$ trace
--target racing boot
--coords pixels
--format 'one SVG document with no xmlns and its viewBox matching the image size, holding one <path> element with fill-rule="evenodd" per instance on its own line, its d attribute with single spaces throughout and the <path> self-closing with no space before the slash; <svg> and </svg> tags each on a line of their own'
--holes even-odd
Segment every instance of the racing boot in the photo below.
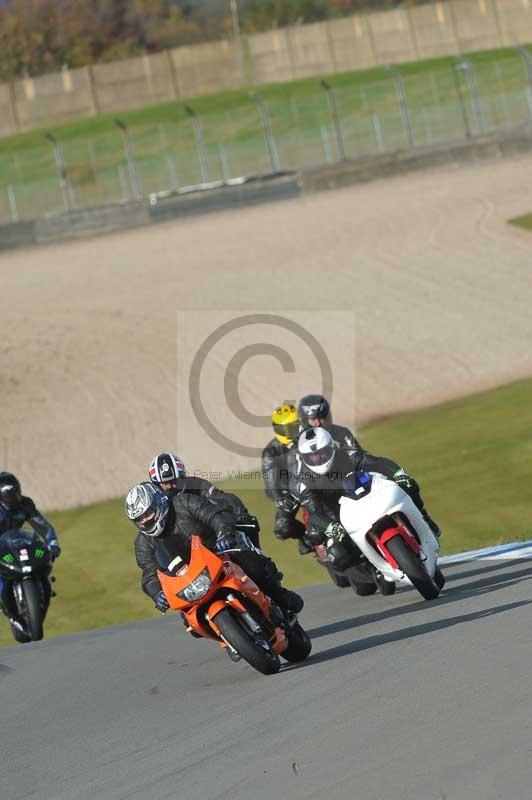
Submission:
<svg viewBox="0 0 532 800">
<path fill-rule="evenodd" d="M 304 600 L 298 593 L 280 586 L 269 596 L 284 610 L 298 615 L 304 606 Z"/>
</svg>

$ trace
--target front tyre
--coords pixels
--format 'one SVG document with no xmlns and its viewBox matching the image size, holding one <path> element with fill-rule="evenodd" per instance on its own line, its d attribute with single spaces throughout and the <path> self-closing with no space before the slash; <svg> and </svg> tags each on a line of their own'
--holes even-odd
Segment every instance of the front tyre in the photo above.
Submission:
<svg viewBox="0 0 532 800">
<path fill-rule="evenodd" d="M 436 567 L 434 574 L 434 581 L 440 590 L 442 589 L 445 584 L 446 580 L 444 575 L 439 567 Z"/>
<path fill-rule="evenodd" d="M 387 541 L 386 546 L 392 556 L 398 565 L 399 569 L 408 577 L 412 584 L 423 597 L 424 599 L 429 600 L 435 599 L 438 595 L 440 590 L 435 580 L 428 574 L 418 556 L 413 551 L 399 534 Z"/>
<path fill-rule="evenodd" d="M 225 641 L 234 648 L 245 661 L 258 671 L 265 675 L 276 674 L 280 668 L 280 657 L 272 651 L 270 647 L 266 647 L 253 639 L 252 635 L 245 625 L 237 618 L 238 614 L 231 609 L 225 608 L 216 615 L 214 621 Z"/>
<path fill-rule="evenodd" d="M 22 615 L 28 635 L 32 641 L 40 641 L 43 637 L 43 612 L 41 592 L 38 586 L 31 580 L 26 580 L 21 583 L 23 604 Z"/>
</svg>

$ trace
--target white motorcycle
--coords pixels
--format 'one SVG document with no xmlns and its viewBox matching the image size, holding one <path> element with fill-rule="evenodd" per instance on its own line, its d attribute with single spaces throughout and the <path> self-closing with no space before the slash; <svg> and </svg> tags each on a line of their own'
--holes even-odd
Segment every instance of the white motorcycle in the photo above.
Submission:
<svg viewBox="0 0 532 800">
<path fill-rule="evenodd" d="M 345 495 L 340 498 L 340 522 L 354 543 L 376 570 L 377 580 L 382 588 L 389 584 L 390 591 L 383 590 L 383 594 L 391 594 L 396 581 L 407 579 L 425 599 L 429 600 L 437 597 L 445 582 L 445 578 L 438 566 L 439 542 L 413 501 L 396 483 L 379 474 L 356 471 L 344 481 Z"/>
</svg>

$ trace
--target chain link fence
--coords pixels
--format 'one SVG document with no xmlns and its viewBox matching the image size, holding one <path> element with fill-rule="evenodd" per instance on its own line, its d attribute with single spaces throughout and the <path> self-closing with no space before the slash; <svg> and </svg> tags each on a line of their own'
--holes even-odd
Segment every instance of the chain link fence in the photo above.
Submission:
<svg viewBox="0 0 532 800">
<path fill-rule="evenodd" d="M 402 149 L 429 147 L 507 131 L 532 124 L 532 58 L 525 48 L 516 48 L 497 61 L 477 59 L 473 63 L 463 56 L 440 70 L 400 73 L 391 67 L 384 69 L 381 78 L 368 83 L 337 76 L 331 80 L 284 87 L 285 91 L 236 99 L 233 106 L 200 116 L 192 106 L 185 106 L 181 121 L 128 127 L 118 119 L 113 129 L 87 139 L 80 137 L 62 141 L 49 134 L 43 137 L 42 146 L 16 151 L 0 160 L 0 222 L 19 221 L 85 207 L 141 200 L 157 193 L 187 191 L 199 185 L 286 170 L 298 170 L 347 159 L 369 157 Z"/>
</svg>

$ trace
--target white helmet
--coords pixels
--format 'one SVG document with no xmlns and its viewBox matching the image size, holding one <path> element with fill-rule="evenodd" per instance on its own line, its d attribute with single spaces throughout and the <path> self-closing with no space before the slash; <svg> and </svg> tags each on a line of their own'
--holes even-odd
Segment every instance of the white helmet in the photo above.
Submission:
<svg viewBox="0 0 532 800">
<path fill-rule="evenodd" d="M 186 476 L 186 471 L 184 463 L 177 455 L 167 452 L 161 452 L 154 457 L 149 467 L 148 474 L 151 481 L 157 484 L 171 482 Z"/>
<path fill-rule="evenodd" d="M 334 442 L 329 431 L 321 427 L 307 429 L 300 435 L 298 443 L 298 450 L 304 464 L 312 471 L 317 474 L 322 475 L 328 471 L 334 459 L 336 450 Z"/>
</svg>

